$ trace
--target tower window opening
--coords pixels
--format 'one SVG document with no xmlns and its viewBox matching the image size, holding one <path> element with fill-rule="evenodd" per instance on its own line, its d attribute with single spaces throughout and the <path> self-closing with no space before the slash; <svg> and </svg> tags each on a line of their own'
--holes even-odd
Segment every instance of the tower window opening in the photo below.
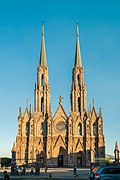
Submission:
<svg viewBox="0 0 120 180">
<path fill-rule="evenodd" d="M 80 78 L 78 73 L 77 78 L 77 83 L 79 87 L 80 85 Z"/>
<path fill-rule="evenodd" d="M 70 134 L 72 134 L 72 127 L 70 123 Z"/>
<path fill-rule="evenodd" d="M 41 85 L 44 86 L 44 75 L 42 73 L 41 81 Z"/>
<path fill-rule="evenodd" d="M 31 135 L 33 135 L 33 123 L 31 126 Z"/>
<path fill-rule="evenodd" d="M 41 112 L 44 112 L 44 105 L 43 96 L 41 99 Z"/>
<path fill-rule="evenodd" d="M 21 129 L 21 125 L 19 125 L 18 132 L 19 136 L 20 135 Z"/>
<path fill-rule="evenodd" d="M 41 129 L 40 127 L 41 133 L 42 135 L 44 130 L 44 125 L 42 121 L 41 125 Z"/>
<path fill-rule="evenodd" d="M 49 135 L 51 132 L 51 128 L 49 123 L 49 133 L 48 131 Z"/>
<path fill-rule="evenodd" d="M 80 96 L 78 99 L 78 112 L 80 112 Z"/>
<path fill-rule="evenodd" d="M 29 133 L 29 126 L 27 122 L 26 125 L 26 137 Z"/>
<path fill-rule="evenodd" d="M 97 129 L 96 122 L 94 122 L 93 125 L 93 135 L 96 136 L 97 134 Z"/>
<path fill-rule="evenodd" d="M 82 124 L 80 122 L 78 125 L 78 134 L 81 135 L 82 135 Z"/>
</svg>

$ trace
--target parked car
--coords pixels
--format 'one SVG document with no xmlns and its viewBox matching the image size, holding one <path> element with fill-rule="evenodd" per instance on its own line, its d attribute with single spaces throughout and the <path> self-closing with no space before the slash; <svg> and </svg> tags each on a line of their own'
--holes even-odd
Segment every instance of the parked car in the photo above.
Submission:
<svg viewBox="0 0 120 180">
<path fill-rule="evenodd" d="M 95 180 L 120 180 L 120 166 L 104 166 L 106 167 L 102 167 L 98 168 L 98 169 L 95 174 Z"/>
</svg>

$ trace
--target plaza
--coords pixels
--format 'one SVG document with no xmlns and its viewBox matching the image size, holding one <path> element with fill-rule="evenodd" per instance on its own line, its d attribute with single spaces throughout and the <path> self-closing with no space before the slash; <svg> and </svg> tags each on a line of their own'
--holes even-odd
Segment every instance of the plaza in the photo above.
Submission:
<svg viewBox="0 0 120 180">
<path fill-rule="evenodd" d="M 73 175 L 73 168 L 48 168 L 48 170 L 46 174 L 43 167 L 42 169 L 41 167 L 40 171 L 40 175 L 36 176 L 30 176 L 30 171 L 28 168 L 25 176 L 18 175 L 20 176 L 10 176 L 10 178 L 15 180 L 17 179 L 21 180 L 22 179 L 28 180 L 31 179 L 35 180 L 33 179 L 39 179 L 43 180 L 47 179 L 55 179 L 53 180 L 58 179 L 56 180 L 63 179 L 75 179 L 84 180 L 88 180 L 89 168 L 78 168 L 77 171 L 77 175 L 79 176 L 75 177 Z M 0 180 L 3 179 L 3 173 L 4 169 L 0 169 Z M 10 173 L 10 169 L 6 169 L 8 173 L 9 175 Z M 49 177 L 50 172 L 52 177 L 50 178 Z"/>
</svg>

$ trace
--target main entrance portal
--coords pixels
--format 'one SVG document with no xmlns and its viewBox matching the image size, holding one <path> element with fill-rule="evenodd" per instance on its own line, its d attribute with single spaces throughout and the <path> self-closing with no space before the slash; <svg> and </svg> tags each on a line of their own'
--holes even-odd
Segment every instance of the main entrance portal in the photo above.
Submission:
<svg viewBox="0 0 120 180">
<path fill-rule="evenodd" d="M 59 167 L 63 167 L 63 155 L 58 155 L 58 165 Z"/>
<path fill-rule="evenodd" d="M 82 157 L 77 157 L 77 166 L 80 167 L 82 166 Z"/>
</svg>

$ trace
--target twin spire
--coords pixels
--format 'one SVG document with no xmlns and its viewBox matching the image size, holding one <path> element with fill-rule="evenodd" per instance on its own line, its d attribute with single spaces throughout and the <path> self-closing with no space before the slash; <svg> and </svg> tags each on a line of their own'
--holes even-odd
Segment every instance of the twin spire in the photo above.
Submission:
<svg viewBox="0 0 120 180">
<path fill-rule="evenodd" d="M 76 29 L 76 47 L 75 58 L 75 62 L 74 66 L 78 67 L 82 67 L 82 62 L 80 48 L 79 37 L 79 33 L 78 24 L 77 22 Z"/>
<path fill-rule="evenodd" d="M 82 62 L 80 48 L 79 37 L 79 33 L 78 24 L 77 22 L 76 29 L 76 47 L 75 58 L 75 62 L 74 66 L 77 67 L 82 67 Z M 46 67 L 47 66 L 46 55 L 45 45 L 44 34 L 44 24 L 42 24 L 42 40 L 41 45 L 40 60 L 40 64 L 43 68 L 45 66 Z"/>
<path fill-rule="evenodd" d="M 46 59 L 46 53 L 45 46 L 44 33 L 44 24 L 42 24 L 42 39 L 41 46 L 40 59 L 40 64 L 42 67 L 47 66 Z"/>
</svg>

